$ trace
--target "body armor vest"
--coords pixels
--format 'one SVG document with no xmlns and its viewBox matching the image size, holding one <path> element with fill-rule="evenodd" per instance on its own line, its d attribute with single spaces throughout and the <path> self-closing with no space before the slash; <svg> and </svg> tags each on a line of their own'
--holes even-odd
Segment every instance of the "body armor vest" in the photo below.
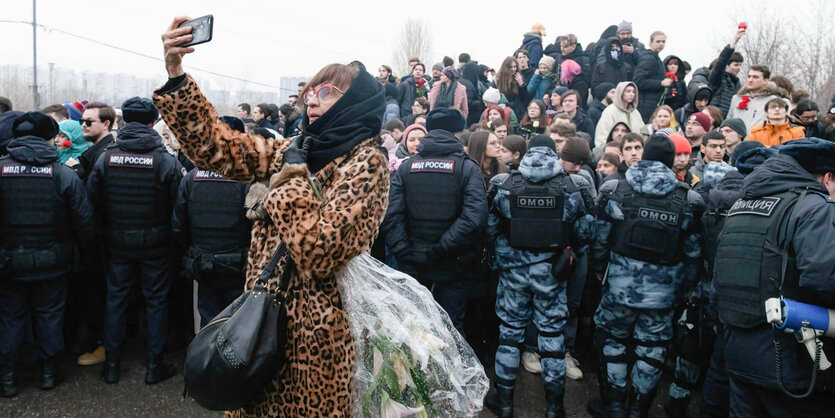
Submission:
<svg viewBox="0 0 835 418">
<path fill-rule="evenodd" d="M 717 305 L 719 316 L 723 323 L 740 328 L 751 328 L 766 323 L 764 304 L 766 299 L 780 296 L 783 282 L 789 285 L 784 290 L 796 287 L 798 275 L 795 260 L 778 242 L 778 235 L 799 199 L 796 190 L 750 200 L 740 199 L 731 207 L 719 238 L 714 267 L 714 281 L 717 291 Z M 786 245 L 790 245 L 789 238 Z"/>
<path fill-rule="evenodd" d="M 635 192 L 626 180 L 619 180 L 617 188 L 611 198 L 620 203 L 624 217 L 623 221 L 613 223 L 609 241 L 611 250 L 630 258 L 654 264 L 665 265 L 675 265 L 683 260 L 682 236 L 683 219 L 687 205 L 687 186 L 679 183 L 671 194 L 659 197 L 642 195 Z"/>
<path fill-rule="evenodd" d="M 563 221 L 565 201 L 569 195 L 578 190 L 568 174 L 561 174 L 541 183 L 532 183 L 526 180 L 518 171 L 514 171 L 507 178 L 502 188 L 509 190 L 510 211 L 511 219 L 502 220 L 503 231 L 510 245 L 515 248 L 533 251 L 557 251 L 566 247 L 570 242 L 572 228 L 571 223 Z"/>
<path fill-rule="evenodd" d="M 460 215 L 463 206 L 462 195 L 462 172 L 465 159 L 461 157 L 429 158 L 422 158 L 415 156 L 402 163 L 408 166 L 408 175 L 403 177 L 406 192 L 407 215 L 407 227 L 409 236 L 428 243 L 437 243 L 443 235 Z"/>
<path fill-rule="evenodd" d="M 128 152 L 115 147 L 109 149 L 104 153 L 105 163 L 105 189 L 109 244 L 116 248 L 125 250 L 157 248 L 168 244 L 170 239 L 170 218 L 171 198 L 168 186 L 160 184 L 158 172 L 162 158 L 167 155 L 162 147 L 143 153 Z"/>
<path fill-rule="evenodd" d="M 37 274 L 58 273 L 71 270 L 74 254 L 68 211 L 68 206 L 60 194 L 58 178 L 60 163 L 38 166 L 18 162 L 10 157 L 0 159 L 0 190 L 2 194 L 2 209 L 0 213 L 3 231 L 3 246 L 9 259 L 8 263 L 14 276 Z"/>
<path fill-rule="evenodd" d="M 204 286 L 229 288 L 242 286 L 244 278 L 243 273 L 246 267 L 250 233 L 244 202 L 247 190 L 246 185 L 226 178 L 207 170 L 198 168 L 192 171 L 193 181 L 189 196 L 188 213 L 191 243 L 185 258 L 186 268 L 194 273 L 196 279 Z"/>
</svg>

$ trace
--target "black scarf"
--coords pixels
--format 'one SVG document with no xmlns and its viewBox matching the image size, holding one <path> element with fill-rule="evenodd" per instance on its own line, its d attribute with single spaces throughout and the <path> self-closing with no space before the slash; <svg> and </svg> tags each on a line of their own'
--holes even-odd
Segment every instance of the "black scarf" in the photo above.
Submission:
<svg viewBox="0 0 835 418">
<path fill-rule="evenodd" d="M 364 66 L 360 63 L 359 74 L 345 94 L 326 112 L 310 125 L 306 111 L 303 117 L 302 141 L 309 143 L 308 160 L 308 167 L 313 174 L 325 167 L 328 163 L 352 150 L 356 145 L 365 140 L 377 136 L 380 132 L 386 105 L 383 88 L 377 80 L 366 71 Z"/>
<path fill-rule="evenodd" d="M 452 80 L 448 88 L 445 83 L 441 83 L 435 105 L 436 108 L 450 108 L 454 106 L 454 94 L 457 87 L 457 81 Z"/>
</svg>

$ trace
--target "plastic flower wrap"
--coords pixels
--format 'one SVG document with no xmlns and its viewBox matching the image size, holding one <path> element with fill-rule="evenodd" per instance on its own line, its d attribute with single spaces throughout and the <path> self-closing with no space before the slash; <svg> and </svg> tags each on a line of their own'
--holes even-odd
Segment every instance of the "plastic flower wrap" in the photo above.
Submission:
<svg viewBox="0 0 835 418">
<path fill-rule="evenodd" d="M 390 268 L 365 252 L 349 262 L 337 275 L 344 307 L 347 313 L 357 350 L 355 377 L 353 384 L 354 417 L 474 417 L 482 408 L 483 399 L 489 389 L 489 381 L 483 368 L 471 348 L 453 326 L 447 314 L 434 300 L 430 292 L 410 276 Z"/>
</svg>

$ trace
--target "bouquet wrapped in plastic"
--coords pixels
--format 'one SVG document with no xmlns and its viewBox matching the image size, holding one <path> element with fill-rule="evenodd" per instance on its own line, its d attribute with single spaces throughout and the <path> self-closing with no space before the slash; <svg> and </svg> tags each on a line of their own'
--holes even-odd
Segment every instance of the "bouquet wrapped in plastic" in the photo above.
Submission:
<svg viewBox="0 0 835 418">
<path fill-rule="evenodd" d="M 453 326 L 447 314 L 434 300 L 430 292 L 413 278 L 389 267 L 364 252 L 352 260 L 337 275 L 344 307 L 347 313 L 357 350 L 355 378 L 353 383 L 354 415 L 358 417 L 463 417 L 474 416 L 481 410 L 483 400 L 489 389 L 489 381 L 482 366 L 469 345 Z"/>
</svg>

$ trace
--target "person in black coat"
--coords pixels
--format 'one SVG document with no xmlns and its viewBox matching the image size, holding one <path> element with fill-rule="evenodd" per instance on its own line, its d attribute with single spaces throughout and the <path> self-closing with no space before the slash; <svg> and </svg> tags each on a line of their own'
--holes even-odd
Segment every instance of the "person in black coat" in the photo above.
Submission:
<svg viewBox="0 0 835 418">
<path fill-rule="evenodd" d="M 29 112 L 16 117 L 12 127 L 13 137 L 7 145 L 8 155 L 0 159 L 0 203 L 4 209 L 0 213 L 0 222 L 3 226 L 3 233 L 0 237 L 0 263 L 5 266 L 0 273 L 0 397 L 10 397 L 16 394 L 14 367 L 30 316 L 37 339 L 37 349 L 42 368 L 41 389 L 52 389 L 64 379 L 55 356 L 64 349 L 63 320 L 67 295 L 68 277 L 73 269 L 76 248 L 88 249 L 95 240 L 93 216 L 83 184 L 72 169 L 58 162 L 58 154 L 52 142 L 59 130 L 52 118 L 40 112 Z"/>
<path fill-rule="evenodd" d="M 615 84 L 607 82 L 603 82 L 592 88 L 592 94 L 593 98 L 592 102 L 589 106 L 587 113 L 595 127 L 599 121 L 602 113 L 608 105 L 612 103 L 609 97 L 610 91 L 614 96 Z"/>
<path fill-rule="evenodd" d="M 576 36 L 571 33 L 562 37 L 560 41 L 560 56 L 556 58 L 555 71 L 560 72 L 562 67 L 562 63 L 568 60 L 576 62 L 580 66 L 581 72 L 572 78 L 569 83 L 563 83 L 563 75 L 560 73 L 560 84 L 564 86 L 577 91 L 580 95 L 581 99 L 579 104 L 582 109 L 587 109 L 589 88 L 591 79 L 591 69 L 588 57 L 579 43 Z"/>
<path fill-rule="evenodd" d="M 474 238 L 484 229 L 487 217 L 487 202 L 485 187 L 480 167 L 464 153 L 462 143 L 450 132 L 463 130 L 464 119 L 455 109 L 444 108 L 431 111 L 427 117 L 428 134 L 422 138 L 417 154 L 404 162 L 392 176 L 388 209 L 380 228 L 389 249 L 395 256 L 402 271 L 413 276 L 429 288 L 440 305 L 447 311 L 454 326 L 464 335 L 463 327 L 469 290 L 467 274 L 475 269 L 479 256 Z"/>
<path fill-rule="evenodd" d="M 677 56 L 671 55 L 662 60 L 667 73 L 674 73 L 676 77 L 671 85 L 668 89 L 663 103 L 676 110 L 686 105 L 688 101 L 687 92 L 687 85 L 684 79 L 686 75 L 683 61 Z"/>
<path fill-rule="evenodd" d="M 605 53 L 597 56 L 596 63 L 593 70 L 591 81 L 592 90 L 601 83 L 610 83 L 616 85 L 621 82 L 626 81 L 631 81 L 633 76 L 633 70 L 632 65 L 626 62 L 621 42 L 617 37 L 613 36 L 605 40 L 603 50 Z"/>
<path fill-rule="evenodd" d="M 105 151 L 96 163 L 87 183 L 87 189 L 98 220 L 103 222 L 108 252 L 105 333 L 106 362 L 101 374 L 107 383 L 117 383 L 120 377 L 120 350 L 125 334 L 125 320 L 129 291 L 137 280 L 138 275 L 145 301 L 148 333 L 148 360 L 145 380 L 146 384 L 156 384 L 176 374 L 176 368 L 163 362 L 162 353 L 166 341 L 168 301 L 170 285 L 172 243 L 171 236 L 171 215 L 184 169 L 177 159 L 165 151 L 160 135 L 151 127 L 158 114 L 150 99 L 135 97 L 124 102 L 122 109 L 126 124 L 119 130 L 119 141 Z"/>
<path fill-rule="evenodd" d="M 457 81 L 466 87 L 469 114 L 467 118 L 466 127 L 478 122 L 485 108 L 481 95 L 478 90 L 479 74 L 480 72 L 478 64 L 474 62 L 468 62 L 461 68 L 461 77 Z"/>
<path fill-rule="evenodd" d="M 403 118 L 411 114 L 412 105 L 417 97 L 427 97 L 430 89 L 427 78 L 424 77 L 425 69 L 425 64 L 418 62 L 412 68 L 412 74 L 408 79 L 404 78 L 398 86 L 398 94 L 397 99 L 400 109 L 400 117 Z M 419 82 L 420 87 L 416 86 Z"/>
<path fill-rule="evenodd" d="M 665 88 L 670 88 L 673 83 L 673 79 L 665 77 L 666 70 L 663 63 L 659 57 L 659 53 L 664 49 L 666 41 L 666 35 L 659 31 L 655 31 L 651 36 L 650 41 L 650 49 L 640 53 L 634 75 L 634 80 L 639 92 L 639 101 L 638 110 L 641 114 L 644 123 L 648 123 L 651 116 L 656 108 Z"/>
</svg>

